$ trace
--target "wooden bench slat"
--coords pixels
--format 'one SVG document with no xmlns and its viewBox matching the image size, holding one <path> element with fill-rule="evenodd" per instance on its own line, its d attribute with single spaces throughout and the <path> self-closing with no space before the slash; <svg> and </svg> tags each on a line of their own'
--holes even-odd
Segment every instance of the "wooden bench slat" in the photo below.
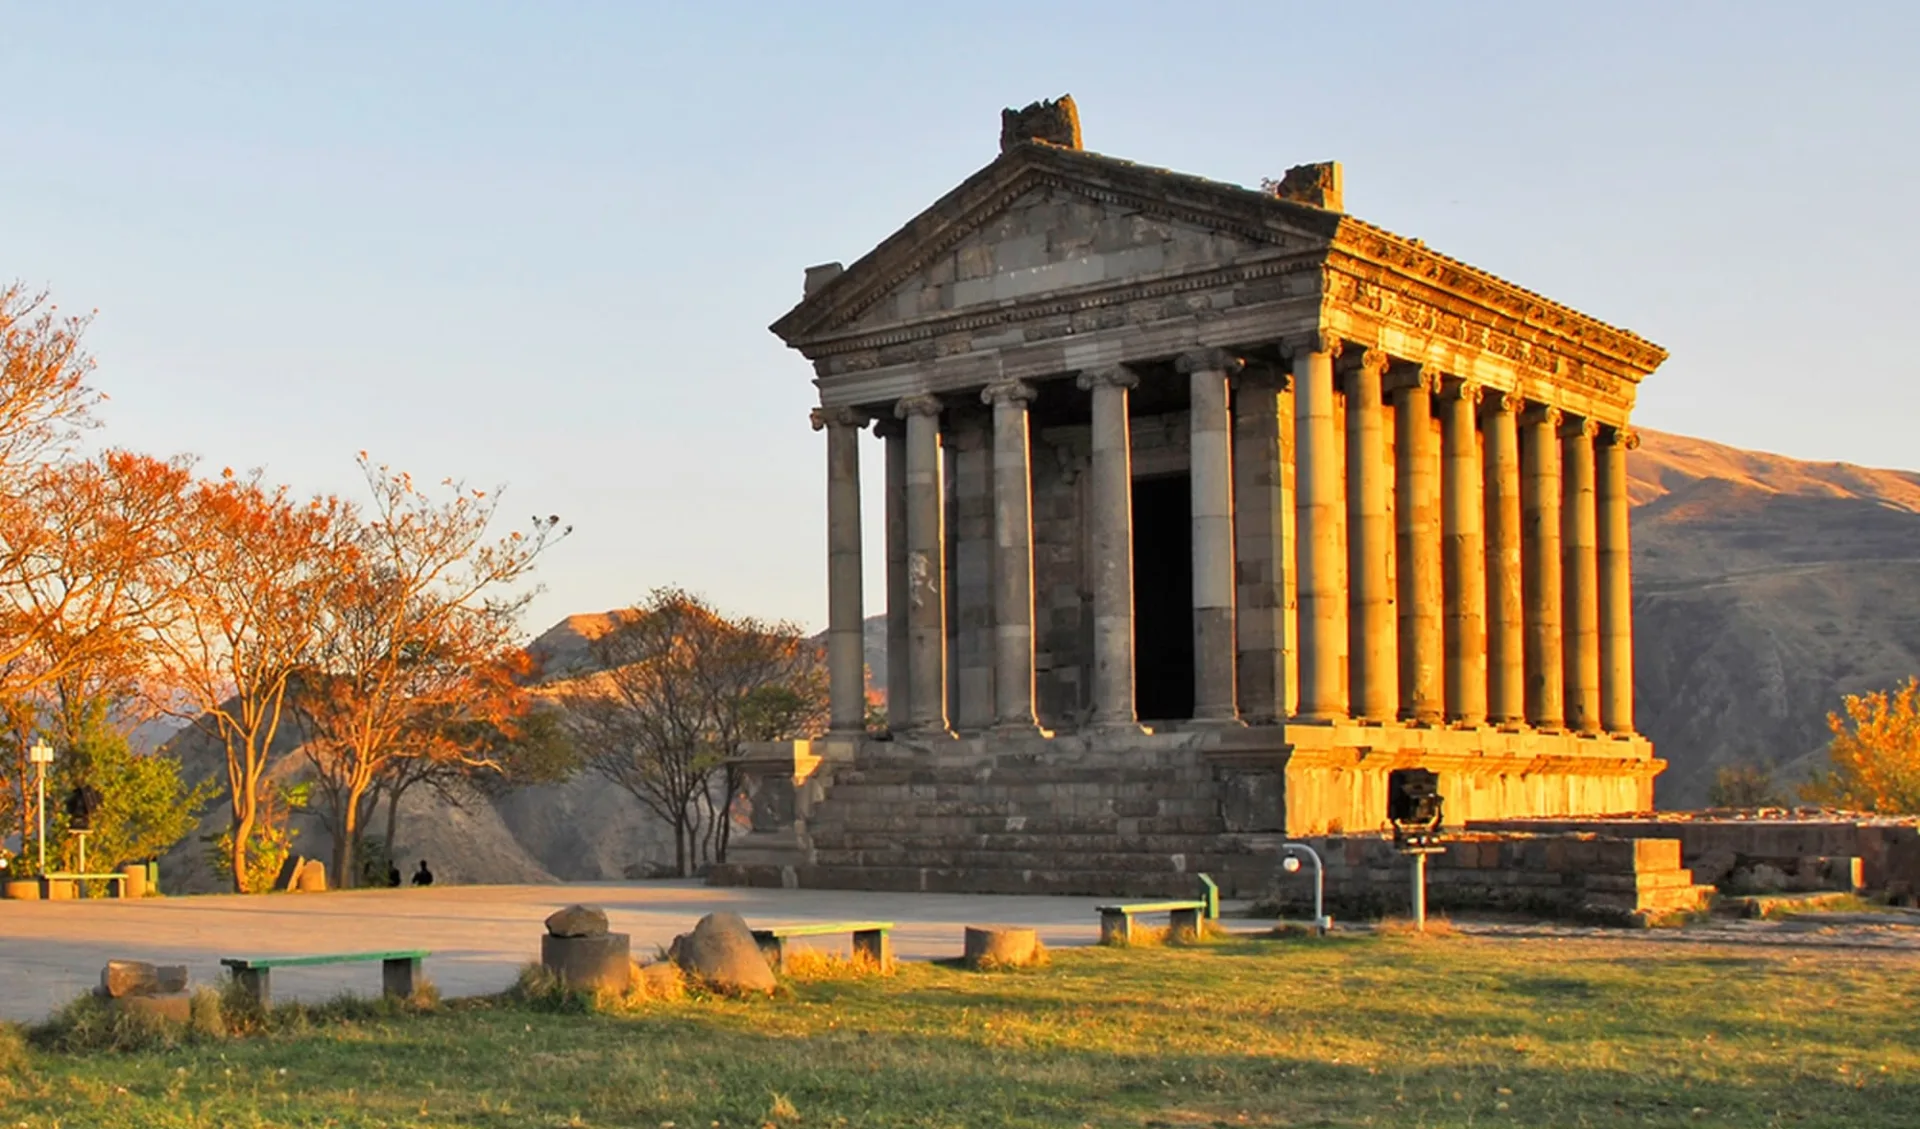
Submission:
<svg viewBox="0 0 1920 1129">
<path fill-rule="evenodd" d="M 806 923 L 757 928 L 750 930 L 757 937 L 771 937 L 784 938 L 828 935 L 842 933 L 888 931 L 895 927 L 893 922 L 840 922 L 836 923 Z"/>
<path fill-rule="evenodd" d="M 1205 909 L 1207 904 L 1202 901 L 1187 900 L 1150 903 L 1144 903 L 1098 906 L 1096 912 L 1134 914 Z"/>
<path fill-rule="evenodd" d="M 268 969 L 277 967 L 308 966 L 369 961 L 408 960 L 424 959 L 432 954 L 428 950 L 404 950 L 323 955 L 232 958 L 221 958 L 221 965 L 240 970 Z"/>
</svg>

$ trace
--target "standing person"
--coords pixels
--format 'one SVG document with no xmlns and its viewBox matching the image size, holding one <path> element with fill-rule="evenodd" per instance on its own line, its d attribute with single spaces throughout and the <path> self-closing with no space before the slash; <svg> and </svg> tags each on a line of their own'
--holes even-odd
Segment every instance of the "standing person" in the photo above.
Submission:
<svg viewBox="0 0 1920 1129">
<path fill-rule="evenodd" d="M 412 878 L 412 885 L 417 886 L 431 886 L 435 877 L 428 867 L 428 862 L 424 858 L 419 861 L 419 866 Z"/>
</svg>

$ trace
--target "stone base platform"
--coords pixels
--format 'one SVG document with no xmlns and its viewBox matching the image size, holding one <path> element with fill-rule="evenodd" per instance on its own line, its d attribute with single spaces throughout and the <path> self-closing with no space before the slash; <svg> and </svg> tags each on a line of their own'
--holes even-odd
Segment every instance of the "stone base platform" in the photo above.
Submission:
<svg viewBox="0 0 1920 1129">
<path fill-rule="evenodd" d="M 1395 768 L 1424 767 L 1439 773 L 1449 823 L 1517 815 L 1580 815 L 1646 808 L 1660 762 L 1645 739 L 1403 725 L 1184 726 L 1166 731 L 877 739 L 845 738 L 751 746 L 741 757 L 754 823 L 710 876 L 713 884 L 975 893 L 1053 893 L 1107 896 L 1190 896 L 1198 873 L 1209 873 L 1229 896 L 1254 897 L 1267 893 L 1279 842 L 1288 837 L 1385 831 L 1387 773 Z"/>
</svg>

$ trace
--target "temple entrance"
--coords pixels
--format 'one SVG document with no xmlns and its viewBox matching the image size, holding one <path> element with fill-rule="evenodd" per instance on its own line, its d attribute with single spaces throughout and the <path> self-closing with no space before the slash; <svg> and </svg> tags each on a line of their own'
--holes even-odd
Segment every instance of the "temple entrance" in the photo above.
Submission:
<svg viewBox="0 0 1920 1129">
<path fill-rule="evenodd" d="M 1136 479 L 1132 486 L 1136 708 L 1141 720 L 1191 719 L 1194 705 L 1194 671 L 1192 603 L 1191 490 L 1188 474 Z"/>
</svg>

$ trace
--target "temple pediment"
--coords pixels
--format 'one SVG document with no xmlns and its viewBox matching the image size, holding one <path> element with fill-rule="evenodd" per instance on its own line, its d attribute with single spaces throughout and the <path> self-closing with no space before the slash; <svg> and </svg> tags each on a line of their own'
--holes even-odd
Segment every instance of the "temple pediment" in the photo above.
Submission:
<svg viewBox="0 0 1920 1129">
<path fill-rule="evenodd" d="M 1234 268 L 1255 260 L 1325 252 L 1337 228 L 1340 214 L 1249 190 L 1042 144 L 1022 144 L 1004 154 L 843 272 L 818 277 L 803 302 L 771 328 L 790 344 L 865 335 L 1031 302 Z"/>
</svg>

